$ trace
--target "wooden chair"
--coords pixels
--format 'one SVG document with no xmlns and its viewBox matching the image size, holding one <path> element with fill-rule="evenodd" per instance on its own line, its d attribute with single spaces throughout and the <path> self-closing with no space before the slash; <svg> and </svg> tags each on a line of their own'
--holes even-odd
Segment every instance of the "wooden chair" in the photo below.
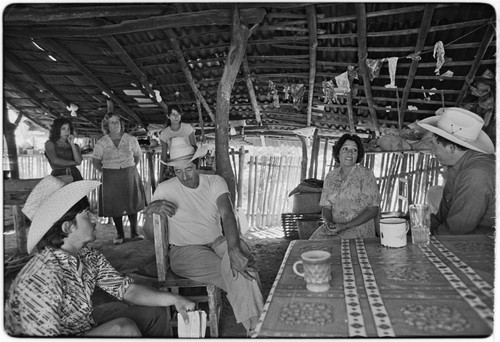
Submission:
<svg viewBox="0 0 500 342">
<path fill-rule="evenodd" d="M 168 251 L 169 247 L 168 238 L 168 220 L 162 219 L 160 215 L 153 214 L 153 224 L 155 251 L 157 268 L 158 280 L 160 284 L 160 290 L 169 291 L 173 293 L 179 293 L 179 288 L 206 288 L 207 295 L 195 296 L 185 296 L 196 303 L 204 302 L 208 302 L 209 311 L 207 317 L 207 328 L 209 328 L 211 338 L 218 338 L 218 328 L 221 306 L 221 292 L 219 288 L 214 285 L 206 283 L 202 283 L 178 276 L 169 268 Z M 177 317 L 173 317 L 169 309 L 170 332 L 172 333 L 172 328 L 177 325 Z"/>
</svg>

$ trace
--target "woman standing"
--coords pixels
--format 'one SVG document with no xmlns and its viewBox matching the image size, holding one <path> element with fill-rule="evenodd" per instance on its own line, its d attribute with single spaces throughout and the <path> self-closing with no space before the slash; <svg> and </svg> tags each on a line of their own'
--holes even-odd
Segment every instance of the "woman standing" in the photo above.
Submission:
<svg viewBox="0 0 500 342">
<path fill-rule="evenodd" d="M 79 146 L 75 142 L 75 130 L 73 124 L 70 119 L 63 117 L 54 120 L 49 131 L 49 140 L 46 141 L 45 146 L 45 154 L 53 171 L 51 173 L 52 176 L 58 176 L 68 183 L 72 181 L 83 180 L 83 178 L 77 166 L 81 164 L 82 158 Z"/>
<path fill-rule="evenodd" d="M 361 140 L 357 135 L 344 134 L 337 142 L 333 148 L 334 158 L 341 165 L 329 172 L 325 178 L 320 203 L 324 224 L 313 233 L 310 239 L 319 239 L 332 237 L 353 238 L 376 237 L 375 220 L 378 215 L 381 198 L 373 171 L 359 165 L 364 156 L 364 148 Z"/>
<path fill-rule="evenodd" d="M 174 137 L 183 137 L 187 144 L 191 145 L 196 149 L 197 148 L 194 128 L 189 124 L 181 122 L 182 116 L 180 107 L 176 106 L 170 106 L 170 114 L 167 114 L 167 127 L 163 129 L 160 135 L 160 140 L 162 149 L 161 160 L 162 162 L 160 168 L 160 176 L 159 183 L 167 179 L 174 177 L 174 175 L 169 175 L 166 164 L 165 164 L 168 160 L 168 155 L 171 148 L 171 142 Z"/>
<path fill-rule="evenodd" d="M 102 172 L 102 185 L 99 194 L 99 216 L 112 217 L 117 231 L 117 237 L 113 240 L 114 244 L 123 244 L 124 234 L 122 216 L 127 215 L 130 221 L 131 239 L 136 240 L 141 240 L 145 237 L 137 233 L 137 213 L 145 207 L 146 202 L 144 189 L 136 167 L 139 162 L 141 154 L 140 147 L 136 138 L 124 132 L 119 114 L 106 114 L 101 124 L 104 135 L 95 145 L 92 163 L 96 169 Z"/>
</svg>

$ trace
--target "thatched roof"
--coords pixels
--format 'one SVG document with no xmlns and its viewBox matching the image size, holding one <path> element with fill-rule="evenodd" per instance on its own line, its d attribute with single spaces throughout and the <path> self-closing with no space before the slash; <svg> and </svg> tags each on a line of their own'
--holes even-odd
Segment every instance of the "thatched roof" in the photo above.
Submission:
<svg viewBox="0 0 500 342">
<path fill-rule="evenodd" d="M 281 3 L 239 3 L 240 22 L 251 29 L 244 60 L 231 93 L 230 120 L 245 123 L 244 134 L 290 135 L 291 130 L 308 126 L 318 127 L 321 135 L 336 136 L 347 131 L 376 137 L 388 128 L 404 129 L 408 124 L 431 115 L 442 106 L 466 106 L 475 110 L 485 118 L 490 135 L 494 135 L 494 106 L 490 106 L 474 90 L 479 86 L 490 85 L 492 95 L 495 91 L 496 56 L 495 11 L 491 5 L 477 3 Z M 213 132 L 218 87 L 224 70 L 231 39 L 232 3 L 202 3 L 14 4 L 5 8 L 3 17 L 4 69 L 4 99 L 8 105 L 46 128 L 56 116 L 70 115 L 69 105 L 75 104 L 78 108 L 75 120 L 81 135 L 99 136 L 101 118 L 112 107 L 127 118 L 129 127 L 138 132 L 153 124 L 164 125 L 167 106 L 179 105 L 184 113 L 183 120 L 200 129 L 200 111 L 205 133 Z M 365 61 L 381 64 L 379 75 L 370 80 Z M 339 78 L 348 75 L 351 92 L 341 91 Z M 389 64 L 397 61 L 395 80 L 391 80 Z M 443 42 L 444 56 L 434 51 L 438 42 Z M 278 101 L 273 103 L 272 86 Z M 438 60 L 445 63 L 436 70 Z"/>
</svg>

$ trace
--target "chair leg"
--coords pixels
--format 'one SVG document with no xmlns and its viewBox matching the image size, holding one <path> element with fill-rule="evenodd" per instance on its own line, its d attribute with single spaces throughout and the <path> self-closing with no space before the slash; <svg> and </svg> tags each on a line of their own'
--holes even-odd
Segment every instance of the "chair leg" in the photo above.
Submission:
<svg viewBox="0 0 500 342">
<path fill-rule="evenodd" d="M 213 285 L 208 285 L 207 288 L 208 297 L 209 305 L 209 314 L 210 336 L 212 338 L 218 338 L 218 323 L 219 317 L 220 289 Z"/>
</svg>

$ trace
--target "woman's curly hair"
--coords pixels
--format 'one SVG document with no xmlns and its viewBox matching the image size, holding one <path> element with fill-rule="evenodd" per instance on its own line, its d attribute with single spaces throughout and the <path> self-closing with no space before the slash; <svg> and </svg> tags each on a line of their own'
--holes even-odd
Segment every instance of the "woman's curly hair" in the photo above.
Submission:
<svg viewBox="0 0 500 342">
<path fill-rule="evenodd" d="M 125 127 L 123 119 L 119 114 L 115 113 L 107 113 L 103 118 L 101 124 L 101 129 L 104 135 L 110 134 L 109 133 L 109 121 L 111 117 L 115 116 L 119 118 L 120 122 L 121 132 L 125 132 Z"/>
<path fill-rule="evenodd" d="M 49 140 L 53 142 L 56 142 L 60 137 L 61 129 L 64 124 L 68 124 L 70 129 L 71 134 L 75 134 L 75 128 L 72 122 L 69 118 L 64 117 L 60 117 L 55 119 L 52 124 L 49 131 Z"/>
<path fill-rule="evenodd" d="M 333 147 L 333 151 L 334 157 L 337 163 L 340 163 L 339 154 L 340 154 L 340 150 L 346 141 L 349 140 L 354 141 L 356 144 L 358 149 L 357 160 L 356 158 L 356 163 L 360 163 L 363 159 L 365 152 L 363 144 L 360 137 L 356 135 L 352 135 L 347 133 L 343 135 L 340 138 Z"/>
</svg>

